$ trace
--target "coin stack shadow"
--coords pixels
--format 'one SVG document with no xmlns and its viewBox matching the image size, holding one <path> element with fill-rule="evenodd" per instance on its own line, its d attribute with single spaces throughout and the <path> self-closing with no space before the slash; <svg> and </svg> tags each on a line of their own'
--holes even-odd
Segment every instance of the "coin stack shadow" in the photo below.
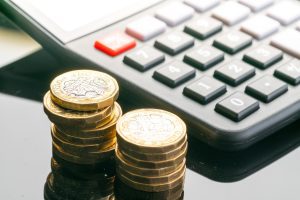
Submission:
<svg viewBox="0 0 300 200">
<path fill-rule="evenodd" d="M 121 117 L 117 124 L 116 168 L 117 178 L 135 190 L 149 192 L 158 199 L 169 199 L 175 200 L 182 199 L 185 174 L 185 158 L 187 151 L 187 142 L 186 127 L 183 121 L 175 115 L 165 111 L 154 109 L 141 109 L 127 113 Z"/>
</svg>

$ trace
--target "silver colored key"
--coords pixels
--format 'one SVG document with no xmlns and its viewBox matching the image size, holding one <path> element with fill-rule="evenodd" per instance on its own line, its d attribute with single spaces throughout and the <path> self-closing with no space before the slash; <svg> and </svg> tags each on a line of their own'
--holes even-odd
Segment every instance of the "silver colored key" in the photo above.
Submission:
<svg viewBox="0 0 300 200">
<path fill-rule="evenodd" d="M 139 19 L 128 24 L 126 28 L 126 32 L 132 36 L 140 40 L 145 41 L 150 39 L 164 32 L 166 28 L 166 24 L 163 22 L 151 16 L 146 16 L 144 17 Z"/>
<path fill-rule="evenodd" d="M 283 25 L 288 25 L 300 18 L 300 9 L 299 2 L 286 1 L 282 1 L 271 8 L 267 13 L 267 15 L 273 18 L 278 21 Z"/>
<path fill-rule="evenodd" d="M 172 3 L 158 10 L 157 11 L 155 15 L 158 18 L 166 23 L 170 26 L 174 26 L 178 25 L 183 22 L 192 17 L 194 13 L 194 9 L 184 4 L 177 2 L 173 3 Z"/>
<path fill-rule="evenodd" d="M 288 29 L 288 30 L 282 32 L 274 36 L 271 40 L 271 45 L 272 45 L 280 49 L 285 52 L 297 57 L 298 58 L 300 58 L 300 32 L 297 31 L 292 29 Z"/>
<path fill-rule="evenodd" d="M 257 12 L 260 11 L 265 8 L 271 5 L 274 1 L 275 0 L 239 0 L 239 2 L 245 5 L 250 8 L 253 12 Z"/>
<path fill-rule="evenodd" d="M 246 33 L 250 34 L 250 35 L 259 40 L 263 39 L 278 31 L 278 30 L 280 26 L 279 22 L 276 21 L 268 17 L 263 15 L 259 15 L 250 19 L 244 23 L 242 24 L 241 29 L 243 31 Z"/>
<path fill-rule="evenodd" d="M 198 12 L 204 12 L 214 7 L 221 2 L 219 1 L 221 0 L 184 0 L 184 3 L 192 7 Z"/>
<path fill-rule="evenodd" d="M 212 16 L 218 19 L 227 25 L 231 26 L 234 25 L 248 17 L 250 13 L 251 12 L 249 8 L 245 6 L 238 3 L 231 1 L 229 1 L 222 4 L 213 11 Z"/>
</svg>

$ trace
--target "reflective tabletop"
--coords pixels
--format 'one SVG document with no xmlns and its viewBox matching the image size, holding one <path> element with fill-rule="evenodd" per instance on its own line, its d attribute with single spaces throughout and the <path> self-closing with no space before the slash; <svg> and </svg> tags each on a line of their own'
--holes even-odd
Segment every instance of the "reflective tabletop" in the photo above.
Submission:
<svg viewBox="0 0 300 200">
<path fill-rule="evenodd" d="M 300 122 L 299 120 L 270 137 L 246 150 L 238 152 L 224 152 L 216 150 L 189 136 L 189 148 L 187 158 L 187 170 L 184 191 L 184 199 L 188 200 L 201 199 L 280 199 L 299 199 L 300 195 L 298 188 L 300 184 L 300 148 L 298 148 L 300 141 Z M 8 199 L 12 200 L 23 199 L 34 200 L 43 199 L 44 193 L 44 187 L 48 175 L 51 171 L 50 164 L 52 158 L 50 128 L 50 123 L 43 111 L 41 100 L 51 77 L 47 80 L 36 79 L 24 80 L 7 69 L 2 69 L 0 73 L 0 100 L 1 110 L 0 115 L 1 123 L 0 156 L 1 160 L 0 181 L 1 190 L 0 199 Z M 122 199 L 130 199 L 132 194 L 126 187 L 116 179 L 115 183 L 108 181 L 109 185 L 99 187 L 98 193 L 112 196 L 116 194 Z M 143 106 L 141 103 L 129 101 L 124 94 L 119 101 L 125 112 Z M 148 196 L 144 194 L 144 199 L 156 199 L 158 197 Z M 80 191 L 77 186 L 75 193 Z M 108 163 L 109 168 L 114 166 Z"/>
<path fill-rule="evenodd" d="M 62 199 L 59 194 L 52 193 L 46 183 L 52 183 L 54 177 L 57 181 L 54 186 L 69 195 L 78 197 L 76 199 L 123 199 L 165 199 L 171 193 L 181 192 L 181 188 L 177 188 L 164 194 L 151 194 L 133 190 L 115 178 L 113 158 L 97 168 L 97 174 L 90 174 L 93 169 L 85 168 L 79 180 L 76 173 L 67 173 L 63 166 L 59 165 L 52 159 L 50 123 L 43 111 L 41 100 L 43 96 L 48 89 L 50 80 L 58 74 L 72 68 L 63 65 L 42 50 L 38 50 L 30 56 L 10 65 L 0 68 L 0 137 L 0 199 L 15 200 L 37 200 L 44 199 L 44 195 L 51 199 Z M 212 148 L 189 136 L 189 145 L 187 157 L 187 167 L 184 190 L 182 195 L 184 200 L 212 199 L 225 200 L 255 199 L 290 200 L 296 200 L 300 199 L 299 187 L 300 183 L 300 122 L 299 120 L 246 150 L 237 152 L 223 152 Z M 121 96 L 119 100 L 124 112 L 141 107 L 150 107 L 142 102 L 135 101 L 130 98 L 121 89 Z M 80 171 L 82 166 L 70 166 L 75 171 Z"/>
</svg>

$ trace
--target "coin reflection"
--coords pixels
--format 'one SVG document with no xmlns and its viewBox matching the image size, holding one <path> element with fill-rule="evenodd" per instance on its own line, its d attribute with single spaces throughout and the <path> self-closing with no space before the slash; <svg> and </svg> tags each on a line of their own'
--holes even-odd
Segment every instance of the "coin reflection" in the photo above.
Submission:
<svg viewBox="0 0 300 200">
<path fill-rule="evenodd" d="M 114 168 L 114 164 L 113 159 L 104 163 L 98 164 L 97 166 L 87 165 L 81 165 L 70 163 L 69 162 L 55 158 L 55 154 L 51 160 L 51 167 L 52 171 L 48 176 L 45 184 L 44 191 L 44 198 L 47 200 L 114 200 L 114 181 L 115 177 Z"/>
<path fill-rule="evenodd" d="M 139 190 L 134 189 L 131 187 L 125 184 L 120 180 L 116 177 L 115 184 L 115 200 L 183 200 L 184 198 L 184 191 L 183 184 L 181 184 L 172 189 L 160 192 L 147 192 Z"/>
</svg>

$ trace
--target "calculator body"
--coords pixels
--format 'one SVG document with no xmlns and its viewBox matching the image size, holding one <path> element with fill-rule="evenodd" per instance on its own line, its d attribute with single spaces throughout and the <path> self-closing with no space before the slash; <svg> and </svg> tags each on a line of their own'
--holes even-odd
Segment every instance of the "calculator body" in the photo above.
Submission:
<svg viewBox="0 0 300 200">
<path fill-rule="evenodd" d="M 195 76 L 189 80 L 175 87 L 169 87 L 152 77 L 156 70 L 175 60 L 183 63 L 185 54 L 202 45 L 212 45 L 215 38 L 229 31 L 239 29 L 239 24 L 229 27 L 224 25 L 221 32 L 204 40 L 195 39 L 193 46 L 175 55 L 170 55 L 163 52 L 165 56 L 163 61 L 150 69 L 143 72 L 134 68 L 123 62 L 125 56 L 136 50 L 147 46 L 156 49 L 154 46 L 157 39 L 169 33 L 176 32 L 183 32 L 186 23 L 196 18 L 211 15 L 211 11 L 200 13 L 195 12 L 192 18 L 183 23 L 173 27 L 167 27 L 164 33 L 147 41 L 142 41 L 135 39 L 136 43 L 135 47 L 113 57 L 102 52 L 94 47 L 95 43 L 98 39 L 117 31 L 124 32 L 128 24 L 135 20 L 147 15 L 153 16 L 157 9 L 165 6 L 172 1 L 153 1 L 138 8 L 109 24 L 69 40 L 65 42 L 58 38 L 18 6 L 11 1 L 5 0 L 0 3 L 2 12 L 15 22 L 24 30 L 28 33 L 57 58 L 63 61 L 79 68 L 91 68 L 105 72 L 110 74 L 118 80 L 120 87 L 121 97 L 131 101 L 137 102 L 137 106 L 162 108 L 178 114 L 187 124 L 193 136 L 210 145 L 217 148 L 228 151 L 244 149 L 259 141 L 298 119 L 300 115 L 300 93 L 299 86 L 288 85 L 288 91 L 270 103 L 259 101 L 259 108 L 244 119 L 237 121 L 230 119 L 216 111 L 216 105 L 223 100 L 236 92 L 245 94 L 245 90 L 248 85 L 266 75 L 273 76 L 274 70 L 284 64 L 289 62 L 295 58 L 291 55 L 284 53 L 282 59 L 268 68 L 263 70 L 257 69 L 255 76 L 236 86 L 226 85 L 226 93 L 214 99 L 206 104 L 202 104 L 190 98 L 183 94 L 184 88 L 203 76 L 214 77 L 214 72 L 223 65 L 234 60 L 243 60 L 243 55 L 263 44 L 269 44 L 270 38 L 258 41 L 253 39 L 250 46 L 233 55 L 224 53 L 224 59 L 207 70 L 203 71 L 196 68 Z"/>
</svg>

